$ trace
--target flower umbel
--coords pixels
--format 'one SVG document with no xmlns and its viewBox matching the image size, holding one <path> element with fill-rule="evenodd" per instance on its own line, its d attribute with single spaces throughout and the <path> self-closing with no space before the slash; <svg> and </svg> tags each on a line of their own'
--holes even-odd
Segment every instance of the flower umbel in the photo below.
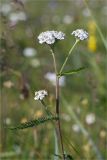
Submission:
<svg viewBox="0 0 107 160">
<path fill-rule="evenodd" d="M 76 38 L 80 40 L 84 40 L 88 38 L 88 33 L 82 29 L 78 29 L 74 31 L 72 33 L 70 33 L 76 37 Z"/>
<path fill-rule="evenodd" d="M 35 96 L 34 99 L 37 100 L 43 100 L 44 97 L 48 95 L 47 91 L 45 90 L 40 90 L 35 92 Z"/>
<path fill-rule="evenodd" d="M 56 40 L 60 40 L 64 39 L 65 35 L 63 32 L 59 31 L 60 32 L 56 31 L 45 31 L 47 32 L 43 32 L 38 36 L 39 42 L 40 44 L 45 43 L 50 44 L 48 45 L 53 44 L 54 44 Z"/>
</svg>

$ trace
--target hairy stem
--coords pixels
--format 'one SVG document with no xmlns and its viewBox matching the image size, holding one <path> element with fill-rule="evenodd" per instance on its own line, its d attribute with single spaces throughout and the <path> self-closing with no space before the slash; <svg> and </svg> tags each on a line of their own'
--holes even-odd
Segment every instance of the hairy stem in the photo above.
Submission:
<svg viewBox="0 0 107 160">
<path fill-rule="evenodd" d="M 57 74 L 57 70 L 56 61 L 54 53 L 54 49 L 52 47 L 51 50 L 50 50 L 53 58 L 54 68 L 56 76 Z"/>
<path fill-rule="evenodd" d="M 62 136 L 61 128 L 60 117 L 60 113 L 59 100 L 59 77 L 57 75 L 58 72 L 57 71 L 56 61 L 53 48 L 51 48 L 52 57 L 53 57 L 54 66 L 56 77 L 56 88 L 55 86 L 56 92 L 56 113 L 58 117 L 59 117 L 57 123 L 56 121 L 57 124 L 59 136 L 57 137 L 60 138 L 61 149 L 62 151 L 63 160 L 65 160 L 64 151 L 63 141 Z"/>
<path fill-rule="evenodd" d="M 57 127 L 58 125 L 60 139 L 62 152 L 63 159 L 65 160 L 64 151 L 63 141 L 62 137 L 61 126 L 60 117 L 60 113 L 59 100 L 59 79 L 56 75 L 56 114 L 57 114 L 59 118 L 57 122 Z"/>
</svg>

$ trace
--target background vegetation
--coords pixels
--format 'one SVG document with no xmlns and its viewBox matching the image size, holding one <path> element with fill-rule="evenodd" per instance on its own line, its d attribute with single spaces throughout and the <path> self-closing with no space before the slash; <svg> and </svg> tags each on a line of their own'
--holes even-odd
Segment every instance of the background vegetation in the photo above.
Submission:
<svg viewBox="0 0 107 160">
<path fill-rule="evenodd" d="M 77 75 L 68 76 L 64 81 L 64 85 L 60 87 L 61 95 L 61 118 L 64 146 L 67 153 L 72 155 L 76 160 L 93 160 L 102 159 L 107 160 L 106 151 L 106 103 L 106 70 L 107 62 L 106 55 L 107 47 L 106 43 L 107 37 L 107 1 L 103 0 L 91 0 L 86 2 L 83 0 L 17 0 L 0 0 L 0 12 L 1 16 L 0 25 L 0 47 L 1 45 L 0 54 L 0 60 L 1 74 L 0 72 L 1 88 L 0 90 L 1 94 L 0 100 L 1 106 L 0 112 L 1 124 L 1 129 L 0 136 L 1 136 L 0 147 L 1 159 L 7 158 L 9 160 L 49 160 L 54 158 L 54 133 L 51 121 L 39 126 L 19 131 L 11 131 L 5 127 L 16 125 L 21 122 L 25 122 L 41 116 L 45 113 L 44 112 L 40 103 L 34 100 L 34 92 L 37 90 L 44 89 L 48 90 L 49 95 L 46 101 L 51 111 L 55 112 L 54 104 L 55 102 L 53 81 L 46 80 L 46 76 L 47 72 L 53 72 L 52 61 L 49 49 L 46 45 L 41 45 L 38 43 L 37 36 L 42 32 L 48 30 L 56 30 L 65 32 L 67 37 L 56 45 L 56 54 L 59 70 L 66 56 L 66 55 L 73 44 L 75 39 L 70 35 L 72 31 L 78 28 L 82 28 L 88 31 L 90 36 L 87 41 L 82 41 L 73 52 L 74 52 L 67 64 L 66 70 L 69 69 L 74 69 L 83 66 L 87 66 L 88 68 Z"/>
</svg>

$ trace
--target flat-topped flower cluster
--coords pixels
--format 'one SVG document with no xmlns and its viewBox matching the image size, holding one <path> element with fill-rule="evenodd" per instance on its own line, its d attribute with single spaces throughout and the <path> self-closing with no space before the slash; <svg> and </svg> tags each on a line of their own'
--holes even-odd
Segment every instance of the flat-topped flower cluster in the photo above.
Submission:
<svg viewBox="0 0 107 160">
<path fill-rule="evenodd" d="M 88 38 L 88 33 L 82 29 L 78 29 L 74 31 L 71 33 L 71 34 L 75 36 L 77 39 L 84 40 Z"/>
<path fill-rule="evenodd" d="M 57 40 L 61 40 L 64 39 L 65 35 L 63 32 L 59 31 L 60 32 L 56 31 L 45 31 L 47 32 L 43 32 L 38 36 L 39 42 L 40 44 L 44 43 L 51 44 L 55 44 L 53 43 Z"/>
<path fill-rule="evenodd" d="M 35 96 L 34 99 L 37 100 L 43 100 L 45 96 L 46 97 L 48 94 L 46 90 L 40 90 L 35 92 Z"/>
<path fill-rule="evenodd" d="M 57 40 L 61 40 L 65 39 L 65 33 L 64 33 L 60 31 L 48 31 L 40 33 L 40 35 L 38 37 L 39 43 L 41 44 L 45 43 L 49 45 L 54 44 Z M 72 33 L 70 33 L 76 37 L 76 39 L 83 40 L 87 39 L 88 37 L 88 33 L 82 29 L 78 29 L 74 31 Z"/>
</svg>

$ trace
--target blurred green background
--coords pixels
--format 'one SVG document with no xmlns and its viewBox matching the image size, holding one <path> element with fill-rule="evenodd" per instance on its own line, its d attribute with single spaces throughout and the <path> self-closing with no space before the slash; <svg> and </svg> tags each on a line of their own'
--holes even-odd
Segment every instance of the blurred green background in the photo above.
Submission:
<svg viewBox="0 0 107 160">
<path fill-rule="evenodd" d="M 60 90 L 61 95 L 60 99 L 62 131 L 65 151 L 73 156 L 75 160 L 97 160 L 102 157 L 105 160 L 107 159 L 106 150 L 106 115 L 107 117 L 106 102 L 107 99 L 106 94 L 106 71 L 107 61 L 106 52 L 107 46 L 106 42 L 107 38 L 107 0 L 88 0 L 87 3 L 83 0 L 0 0 L 0 63 L 1 71 L 0 75 L 1 85 L 0 91 L 1 93 L 0 102 L 1 106 L 0 111 L 1 124 L 0 137 L 0 159 L 17 160 L 49 160 L 54 159 L 54 131 L 51 122 L 46 123 L 37 127 L 27 129 L 18 131 L 11 131 L 5 127 L 16 125 L 42 116 L 44 113 L 43 109 L 40 103 L 34 100 L 34 92 L 44 88 L 49 92 L 49 96 L 45 99 L 51 111 L 55 112 L 55 98 L 53 61 L 48 46 L 39 44 L 37 37 L 42 32 L 49 30 L 56 30 L 64 32 L 66 34 L 66 38 L 62 41 L 58 42 L 55 47 L 55 54 L 59 70 L 69 50 L 76 40 L 71 34 L 72 31 L 79 28 L 85 29 L 89 34 L 88 40 L 80 42 L 77 46 L 69 60 L 65 69 L 66 70 L 75 69 L 83 66 L 87 66 L 87 69 L 77 74 L 63 78 L 61 83 Z M 76 148 L 77 152 L 72 148 Z M 88 9 L 86 4 L 88 4 Z"/>
</svg>

